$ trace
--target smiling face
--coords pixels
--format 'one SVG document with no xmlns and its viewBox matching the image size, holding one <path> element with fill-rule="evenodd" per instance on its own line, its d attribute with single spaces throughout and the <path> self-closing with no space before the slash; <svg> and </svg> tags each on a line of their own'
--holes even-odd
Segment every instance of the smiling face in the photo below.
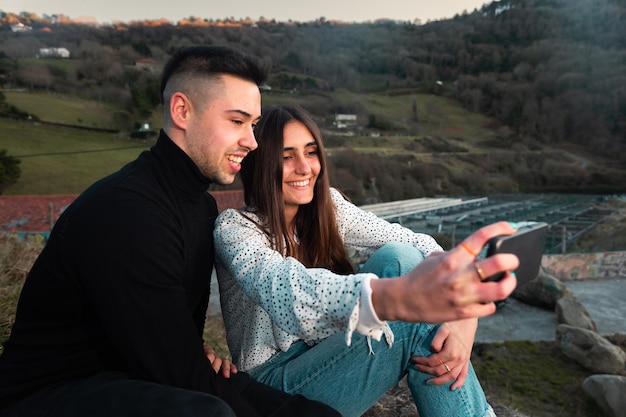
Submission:
<svg viewBox="0 0 626 417">
<path fill-rule="evenodd" d="M 171 100 L 172 112 L 178 115 L 174 122 L 183 129 L 176 132 L 167 132 L 177 145 L 182 148 L 198 167 L 205 177 L 218 184 L 229 184 L 233 182 L 236 174 L 241 168 L 241 162 L 248 153 L 258 147 L 253 131 L 261 113 L 261 99 L 258 87 L 255 83 L 229 75 L 222 75 L 219 80 L 205 81 L 206 85 L 198 85 L 196 90 L 188 96 L 182 93 L 176 93 Z"/>
<path fill-rule="evenodd" d="M 314 187 L 320 172 L 321 166 L 318 154 L 318 146 L 313 136 L 304 124 L 298 121 L 291 121 L 285 125 L 283 136 L 283 182 L 282 186 L 285 209 L 285 214 L 288 224 L 292 221 L 300 205 L 308 204 L 313 200 L 314 192 Z"/>
</svg>

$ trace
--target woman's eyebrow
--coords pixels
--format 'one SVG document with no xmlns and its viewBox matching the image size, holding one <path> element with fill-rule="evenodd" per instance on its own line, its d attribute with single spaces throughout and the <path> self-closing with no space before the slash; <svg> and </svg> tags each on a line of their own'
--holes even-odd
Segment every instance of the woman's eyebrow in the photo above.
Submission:
<svg viewBox="0 0 626 417">
<path fill-rule="evenodd" d="M 312 142 L 307 143 L 304 147 L 305 148 L 313 146 L 317 146 L 317 143 L 314 141 Z M 291 151 L 297 149 L 294 147 L 285 147 L 284 146 L 283 151 Z"/>
</svg>

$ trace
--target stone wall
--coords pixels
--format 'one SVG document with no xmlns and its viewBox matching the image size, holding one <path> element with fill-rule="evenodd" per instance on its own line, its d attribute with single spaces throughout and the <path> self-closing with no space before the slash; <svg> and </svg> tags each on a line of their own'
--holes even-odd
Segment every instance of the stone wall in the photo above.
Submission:
<svg viewBox="0 0 626 417">
<path fill-rule="evenodd" d="M 605 252 L 603 253 L 573 254 L 553 255 L 544 255 L 542 262 L 542 266 L 546 272 L 563 281 L 590 279 L 626 278 L 626 252 Z"/>
</svg>

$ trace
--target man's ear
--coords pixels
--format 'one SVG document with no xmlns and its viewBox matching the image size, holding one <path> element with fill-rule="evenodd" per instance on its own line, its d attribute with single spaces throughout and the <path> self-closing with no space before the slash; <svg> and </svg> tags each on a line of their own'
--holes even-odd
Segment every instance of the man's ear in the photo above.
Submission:
<svg viewBox="0 0 626 417">
<path fill-rule="evenodd" d="M 180 92 L 175 92 L 171 97 L 169 102 L 170 112 L 170 117 L 174 125 L 180 129 L 185 130 L 187 125 L 191 117 L 191 102 L 185 94 Z"/>
</svg>

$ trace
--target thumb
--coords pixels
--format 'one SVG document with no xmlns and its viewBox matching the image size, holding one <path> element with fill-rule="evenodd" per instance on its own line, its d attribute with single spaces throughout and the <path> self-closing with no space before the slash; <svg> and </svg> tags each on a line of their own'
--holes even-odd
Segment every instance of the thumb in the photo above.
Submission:
<svg viewBox="0 0 626 417">
<path fill-rule="evenodd" d="M 444 343 L 450 333 L 449 329 L 445 326 L 440 326 L 433 339 L 431 343 L 431 347 L 434 352 L 440 352 L 443 348 Z"/>
</svg>

